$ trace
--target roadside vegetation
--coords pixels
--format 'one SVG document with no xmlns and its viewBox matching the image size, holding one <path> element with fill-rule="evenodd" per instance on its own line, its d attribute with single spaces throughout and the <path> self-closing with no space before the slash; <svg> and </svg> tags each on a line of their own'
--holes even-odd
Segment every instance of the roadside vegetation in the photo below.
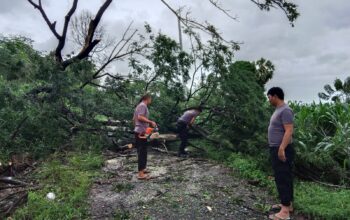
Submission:
<svg viewBox="0 0 350 220">
<path fill-rule="evenodd" d="M 35 171 L 31 176 L 33 182 L 39 185 L 39 189 L 29 192 L 27 204 L 16 211 L 12 218 L 16 219 L 87 219 L 89 206 L 88 201 L 89 190 L 92 184 L 94 179 L 100 175 L 100 170 L 103 163 L 103 159 L 100 153 L 84 152 L 71 152 L 66 154 L 58 153 L 49 156 Z M 55 198 L 48 198 L 48 193 L 53 193 Z"/>
</svg>

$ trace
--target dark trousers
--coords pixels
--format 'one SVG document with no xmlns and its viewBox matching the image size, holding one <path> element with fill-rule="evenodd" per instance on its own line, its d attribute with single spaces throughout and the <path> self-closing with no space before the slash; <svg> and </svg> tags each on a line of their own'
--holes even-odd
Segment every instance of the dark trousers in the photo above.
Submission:
<svg viewBox="0 0 350 220">
<path fill-rule="evenodd" d="M 185 148 L 187 147 L 188 143 L 188 127 L 187 123 L 180 121 L 178 121 L 177 124 L 177 131 L 179 136 L 181 140 L 181 143 L 179 149 L 179 153 L 181 154 L 185 153 Z"/>
<path fill-rule="evenodd" d="M 140 138 L 138 133 L 135 133 L 135 144 L 137 149 L 138 159 L 138 171 L 142 171 L 142 170 L 146 169 L 147 163 L 147 139 L 145 138 Z"/>
<path fill-rule="evenodd" d="M 286 162 L 281 161 L 278 157 L 278 153 L 279 147 L 271 147 L 270 150 L 271 159 L 272 163 L 272 167 L 274 172 L 275 181 L 280 200 L 281 200 L 281 204 L 285 206 L 290 206 L 290 205 L 293 200 L 293 193 L 294 195 L 293 186 L 293 174 L 292 172 L 293 168 L 293 164 L 295 153 L 294 149 L 292 145 L 288 145 L 286 149 L 285 150 L 285 154 L 287 159 Z"/>
</svg>

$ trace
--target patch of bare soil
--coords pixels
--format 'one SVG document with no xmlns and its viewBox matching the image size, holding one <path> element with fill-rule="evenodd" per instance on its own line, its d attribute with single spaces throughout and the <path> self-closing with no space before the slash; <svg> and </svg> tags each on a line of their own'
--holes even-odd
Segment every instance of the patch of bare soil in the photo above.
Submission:
<svg viewBox="0 0 350 220">
<path fill-rule="evenodd" d="M 251 185 L 233 175 L 234 171 L 226 167 L 207 160 L 195 158 L 184 159 L 169 155 L 156 152 L 151 152 L 148 159 L 148 167 L 153 178 L 147 181 L 141 181 L 136 179 L 137 160 L 136 155 L 125 157 L 115 157 L 107 161 L 103 169 L 104 177 L 96 181 L 91 190 L 89 199 L 91 207 L 90 212 L 92 219 L 243 219 L 267 219 L 266 209 L 271 203 L 269 195 L 263 189 Z"/>
</svg>

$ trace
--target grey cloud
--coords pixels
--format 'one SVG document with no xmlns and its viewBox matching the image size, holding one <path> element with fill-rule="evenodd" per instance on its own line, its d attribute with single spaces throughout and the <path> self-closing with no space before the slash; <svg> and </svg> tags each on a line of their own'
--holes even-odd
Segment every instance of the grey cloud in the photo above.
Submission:
<svg viewBox="0 0 350 220">
<path fill-rule="evenodd" d="M 1 0 L 0 3 L 1 5 L 0 10 L 0 14 L 4 14 L 11 13 L 13 11 L 21 10 L 25 8 L 25 6 L 26 2 L 21 0 L 13 0 L 15 1 L 7 0 Z"/>
</svg>

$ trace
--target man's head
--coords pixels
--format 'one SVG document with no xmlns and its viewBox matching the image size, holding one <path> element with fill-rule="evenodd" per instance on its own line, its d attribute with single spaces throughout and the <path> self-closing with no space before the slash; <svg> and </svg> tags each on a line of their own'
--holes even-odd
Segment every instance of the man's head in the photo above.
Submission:
<svg viewBox="0 0 350 220">
<path fill-rule="evenodd" d="M 274 106 L 278 106 L 279 104 L 284 102 L 284 94 L 283 90 L 279 87 L 273 87 L 268 90 L 267 94 L 270 104 Z"/>
<path fill-rule="evenodd" d="M 194 109 L 200 113 L 203 111 L 203 107 L 201 106 L 197 107 Z"/>
<path fill-rule="evenodd" d="M 144 94 L 146 95 L 142 96 L 141 101 L 145 103 L 146 105 L 150 105 L 152 102 L 152 98 L 150 94 Z"/>
</svg>

